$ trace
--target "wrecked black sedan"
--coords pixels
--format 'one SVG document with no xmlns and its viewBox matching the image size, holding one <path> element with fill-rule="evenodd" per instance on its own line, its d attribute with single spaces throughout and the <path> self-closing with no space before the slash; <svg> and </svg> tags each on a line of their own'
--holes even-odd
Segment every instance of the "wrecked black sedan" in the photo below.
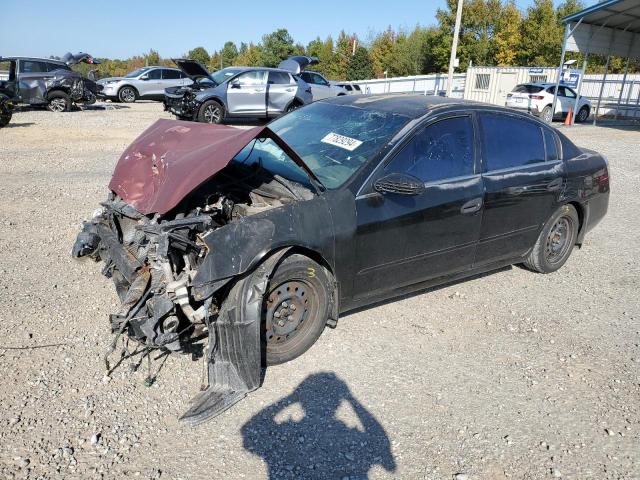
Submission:
<svg viewBox="0 0 640 480">
<path fill-rule="evenodd" d="M 498 107 L 422 95 L 390 95 L 382 96 L 348 96 L 319 101 L 281 117 L 266 126 L 249 130 L 159 119 L 124 152 L 111 179 L 109 196 L 78 236 L 72 255 L 103 261 L 103 273 L 112 279 L 123 304 L 110 318 L 114 334 L 125 334 L 148 348 L 182 352 L 200 338 L 207 338 L 208 386 L 195 397 L 184 418 L 196 424 L 220 413 L 260 386 L 261 367 L 291 361 L 311 347 L 326 326 L 335 327 L 340 313 L 436 284 L 517 263 L 543 273 L 556 271 L 606 213 L 609 193 L 608 164 L 600 154 L 576 147 L 563 135 L 535 118 Z"/>
</svg>

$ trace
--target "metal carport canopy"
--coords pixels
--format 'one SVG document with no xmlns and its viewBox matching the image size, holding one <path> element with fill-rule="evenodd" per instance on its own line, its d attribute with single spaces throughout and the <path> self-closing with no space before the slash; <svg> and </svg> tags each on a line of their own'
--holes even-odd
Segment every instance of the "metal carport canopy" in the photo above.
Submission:
<svg viewBox="0 0 640 480">
<path fill-rule="evenodd" d="M 640 58 L 640 0 L 607 0 L 564 18 L 562 22 L 568 25 L 570 29 L 566 42 L 566 50 L 569 51 L 593 54 L 610 55 L 626 58 Z"/>
</svg>

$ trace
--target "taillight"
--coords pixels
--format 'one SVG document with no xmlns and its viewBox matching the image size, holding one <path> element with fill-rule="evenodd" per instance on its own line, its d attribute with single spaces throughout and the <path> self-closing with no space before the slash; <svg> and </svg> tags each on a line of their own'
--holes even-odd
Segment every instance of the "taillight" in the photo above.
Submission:
<svg viewBox="0 0 640 480">
<path fill-rule="evenodd" d="M 544 96 L 538 95 L 529 95 L 529 98 L 535 100 L 540 100 L 544 99 Z"/>
</svg>

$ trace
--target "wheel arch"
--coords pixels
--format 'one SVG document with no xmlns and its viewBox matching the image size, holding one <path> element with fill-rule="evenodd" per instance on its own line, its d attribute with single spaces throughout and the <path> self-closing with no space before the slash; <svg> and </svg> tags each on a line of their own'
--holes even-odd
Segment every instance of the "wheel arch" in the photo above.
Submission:
<svg viewBox="0 0 640 480">
<path fill-rule="evenodd" d="M 117 93 L 118 97 L 121 91 L 121 90 L 128 87 L 133 89 L 137 97 L 141 96 L 140 95 L 139 91 L 134 85 L 130 84 L 123 84 L 125 85 L 121 85 L 118 89 Z"/>
<path fill-rule="evenodd" d="M 60 85 L 58 86 L 52 87 L 51 89 L 47 90 L 45 97 L 48 101 L 51 94 L 59 92 L 63 93 L 67 95 L 70 95 L 70 90 L 69 88 L 65 86 Z"/>
<path fill-rule="evenodd" d="M 585 227 L 588 216 L 588 204 L 583 204 L 577 201 L 570 201 L 566 204 L 571 205 L 575 208 L 578 215 L 578 234 L 576 239 L 576 243 L 579 247 L 582 245 L 586 231 Z"/>
</svg>

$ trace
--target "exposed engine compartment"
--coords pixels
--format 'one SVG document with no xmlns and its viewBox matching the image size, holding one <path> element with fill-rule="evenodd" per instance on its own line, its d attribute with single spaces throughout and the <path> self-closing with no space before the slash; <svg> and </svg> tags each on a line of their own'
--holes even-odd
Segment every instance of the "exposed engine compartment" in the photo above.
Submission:
<svg viewBox="0 0 640 480">
<path fill-rule="evenodd" d="M 85 222 L 73 249 L 73 257 L 88 257 L 104 262 L 103 274 L 113 280 L 121 302 L 119 310 L 110 316 L 112 332 L 118 335 L 124 333 L 150 348 L 161 348 L 173 351 L 184 351 L 189 344 L 207 332 L 209 319 L 214 318 L 225 298 L 223 285 L 206 298 L 195 299 L 191 291 L 192 281 L 209 249 L 201 238 L 208 233 L 246 217 L 288 204 L 313 198 L 312 192 L 300 185 L 268 172 L 258 165 L 247 166 L 232 163 L 186 197 L 176 208 L 164 215 L 157 214 L 143 215 L 112 192 L 90 222 Z"/>
</svg>

